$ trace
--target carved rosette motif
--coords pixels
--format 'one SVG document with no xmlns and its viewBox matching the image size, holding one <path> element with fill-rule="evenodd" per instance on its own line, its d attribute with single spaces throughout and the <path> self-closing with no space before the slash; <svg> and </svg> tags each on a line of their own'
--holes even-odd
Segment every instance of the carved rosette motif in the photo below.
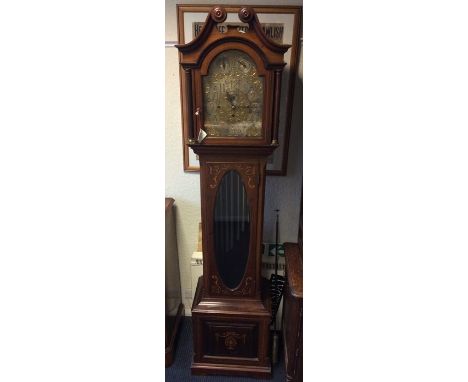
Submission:
<svg viewBox="0 0 468 382">
<path fill-rule="evenodd" d="M 211 275 L 211 282 L 210 287 L 211 293 L 219 295 L 242 296 L 247 296 L 253 294 L 255 289 L 255 280 L 249 276 L 244 279 L 241 285 L 237 289 L 233 290 L 226 288 L 216 275 Z"/>
<path fill-rule="evenodd" d="M 258 182 L 258 174 L 256 170 L 256 166 L 252 164 L 240 163 L 231 163 L 227 164 L 208 164 L 209 170 L 209 178 L 210 182 L 209 187 L 213 189 L 216 188 L 221 178 L 224 174 L 226 170 L 230 170 L 234 169 L 236 170 L 247 178 L 247 186 L 252 189 L 255 188 Z"/>
<path fill-rule="evenodd" d="M 216 341 L 218 344 L 220 339 L 224 339 L 224 346 L 229 350 L 235 350 L 237 346 L 239 341 L 242 341 L 244 345 L 246 341 L 246 334 L 240 334 L 236 332 L 232 331 L 228 331 L 221 333 L 223 334 L 217 333 L 215 335 Z"/>
</svg>

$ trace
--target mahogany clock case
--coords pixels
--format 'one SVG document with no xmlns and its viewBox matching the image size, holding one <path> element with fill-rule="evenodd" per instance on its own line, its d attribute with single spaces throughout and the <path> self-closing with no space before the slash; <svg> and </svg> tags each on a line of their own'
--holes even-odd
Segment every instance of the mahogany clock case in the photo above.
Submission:
<svg viewBox="0 0 468 382">
<path fill-rule="evenodd" d="M 261 247 L 263 231 L 263 222 L 266 161 L 274 146 L 255 147 L 199 145 L 194 145 L 193 149 L 200 156 L 201 170 L 200 175 L 203 242 L 203 276 L 199 280 L 192 309 L 194 347 L 193 374 L 228 374 L 267 378 L 271 376 L 271 366 L 269 354 L 269 326 L 271 318 L 271 303 L 268 291 L 268 281 L 261 279 Z M 223 269 L 219 262 L 219 250 L 216 246 L 216 217 L 217 197 L 222 188 L 222 184 L 232 171 L 238 173 L 245 192 L 246 203 L 249 207 L 249 239 L 248 255 L 240 279 L 236 280 L 234 288 L 230 288 L 225 281 Z"/>
<path fill-rule="evenodd" d="M 241 146 L 250 145 L 257 146 L 277 144 L 280 105 L 281 77 L 284 66 L 284 54 L 291 46 L 277 44 L 264 35 L 257 17 L 252 8 L 245 7 L 239 10 L 239 17 L 241 21 L 250 24 L 247 32 L 242 32 L 235 28 L 228 27 L 226 32 L 222 33 L 217 30 L 216 25 L 225 21 L 227 14 L 223 7 L 214 7 L 210 13 L 201 32 L 196 39 L 184 45 L 175 45 L 179 50 L 180 63 L 184 73 L 183 80 L 186 100 L 183 112 L 183 119 L 188 128 L 188 144 L 196 143 L 201 129 L 205 129 L 205 124 L 203 112 L 205 110 L 202 77 L 207 75 L 208 69 L 213 61 L 220 53 L 228 51 L 238 51 L 250 57 L 254 62 L 259 76 L 264 78 L 262 131 L 261 138 L 237 136 L 229 137 L 207 137 L 203 143 L 207 145 L 232 145 Z"/>
<path fill-rule="evenodd" d="M 301 34 L 302 6 L 273 5 L 269 6 L 259 5 L 252 5 L 252 9 L 266 19 L 265 23 L 278 23 L 267 25 L 282 26 L 289 37 L 285 37 L 286 41 L 291 44 L 291 52 L 286 61 L 288 65 L 283 85 L 284 97 L 281 102 L 280 113 L 276 112 L 275 115 L 280 115 L 279 135 L 281 139 L 277 151 L 267 165 L 267 175 L 286 175 L 288 159 L 289 143 L 296 76 L 298 68 Z M 179 44 L 183 45 L 192 38 L 191 32 L 195 37 L 198 32 L 192 31 L 191 20 L 196 20 L 197 28 L 203 24 L 203 14 L 207 14 L 212 10 L 212 6 L 206 5 L 184 4 L 177 4 L 177 11 L 178 37 Z M 180 88 L 182 107 L 182 125 L 184 146 L 183 151 L 183 161 L 184 171 L 199 171 L 199 167 L 195 160 L 195 156 L 189 153 L 189 148 L 185 144 L 190 135 L 186 109 L 187 104 L 186 73 L 181 65 L 180 76 Z M 231 14 L 239 13 L 240 5 L 227 5 L 223 8 Z M 227 24 L 235 24 L 234 19 L 228 19 Z M 282 41 L 282 37 L 276 41 Z"/>
<path fill-rule="evenodd" d="M 241 22 L 248 23 L 248 31 L 228 27 L 223 33 L 216 26 L 227 18 L 226 10 L 218 6 L 213 8 L 207 18 L 202 30 L 196 39 L 185 45 L 178 45 L 180 63 L 184 73 L 185 105 L 183 114 L 189 133 L 186 144 L 199 156 L 200 166 L 201 211 L 203 239 L 203 276 L 199 279 L 192 308 L 194 351 L 192 374 L 232 374 L 266 378 L 271 376 L 271 367 L 269 355 L 269 325 L 271 318 L 271 303 L 266 280 L 261 279 L 261 245 L 262 241 L 266 167 L 267 159 L 278 146 L 279 107 L 282 71 L 285 65 L 284 55 L 290 46 L 277 44 L 266 37 L 253 9 L 248 7 L 238 7 L 238 14 Z M 253 134 L 239 134 L 233 130 L 224 135 L 209 134 L 203 139 L 198 139 L 200 132 L 206 132 L 204 96 L 203 89 L 203 77 L 208 76 L 211 64 L 225 52 L 236 52 L 250 57 L 256 68 L 255 75 L 263 77 L 263 92 L 257 96 L 262 96 L 261 129 Z M 236 127 L 230 122 L 236 120 L 237 104 L 232 103 L 232 119 L 228 116 L 224 124 L 227 129 Z M 234 89 L 233 93 L 225 92 L 222 96 L 228 98 L 242 91 Z M 231 80 L 234 88 L 241 82 Z M 252 81 L 257 81 L 256 76 L 252 76 Z"/>
</svg>

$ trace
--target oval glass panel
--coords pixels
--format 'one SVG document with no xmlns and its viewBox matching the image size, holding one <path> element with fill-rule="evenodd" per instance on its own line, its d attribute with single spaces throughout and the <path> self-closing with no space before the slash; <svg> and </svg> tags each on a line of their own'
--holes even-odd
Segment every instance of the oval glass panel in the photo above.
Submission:
<svg viewBox="0 0 468 382">
<path fill-rule="evenodd" d="M 228 50 L 219 54 L 210 64 L 208 74 L 203 77 L 204 121 L 204 128 L 209 136 L 218 137 L 241 137 L 262 138 L 262 119 L 264 84 L 263 78 L 258 75 L 255 63 L 250 56 L 239 50 Z"/>
<path fill-rule="evenodd" d="M 229 288 L 233 289 L 237 287 L 243 278 L 246 268 L 249 253 L 250 233 L 250 213 L 247 196 L 242 179 L 238 172 L 231 170 L 226 173 L 223 177 L 218 188 L 215 204 L 214 215 L 214 236 L 215 258 L 218 272 L 224 284 Z"/>
</svg>

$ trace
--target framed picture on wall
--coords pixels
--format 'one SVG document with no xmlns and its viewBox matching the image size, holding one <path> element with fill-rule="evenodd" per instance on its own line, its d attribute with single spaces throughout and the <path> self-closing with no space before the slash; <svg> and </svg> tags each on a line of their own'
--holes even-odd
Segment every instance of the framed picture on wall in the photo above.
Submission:
<svg viewBox="0 0 468 382">
<path fill-rule="evenodd" d="M 277 43 L 292 45 L 284 57 L 286 64 L 282 77 L 280 118 L 278 135 L 279 139 L 279 146 L 267 163 L 267 175 L 286 175 L 287 169 L 289 146 L 295 85 L 299 61 L 299 54 L 301 39 L 301 30 L 302 6 L 252 6 L 257 14 L 259 20 L 266 35 Z M 212 7 L 208 5 L 179 5 L 177 7 L 178 35 L 178 44 L 184 44 L 190 42 L 199 34 Z M 184 172 L 199 172 L 199 164 L 196 155 L 189 149 L 185 143 L 188 137 L 188 124 L 185 117 L 182 113 L 183 160 Z M 247 24 L 240 23 L 237 14 L 239 7 L 225 6 L 228 15 L 226 21 L 218 26 L 220 29 L 225 28 L 227 24 L 233 24 L 240 28 L 248 28 Z M 181 110 L 185 110 L 184 81 L 180 81 L 180 88 L 182 106 Z"/>
</svg>

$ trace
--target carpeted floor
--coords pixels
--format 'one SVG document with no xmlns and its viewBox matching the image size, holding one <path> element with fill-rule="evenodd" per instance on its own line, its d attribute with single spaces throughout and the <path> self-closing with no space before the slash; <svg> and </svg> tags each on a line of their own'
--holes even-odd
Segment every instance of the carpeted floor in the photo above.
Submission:
<svg viewBox="0 0 468 382">
<path fill-rule="evenodd" d="M 192 376 L 190 370 L 192 359 L 192 348 L 193 344 L 192 339 L 192 334 L 191 317 L 185 317 L 181 324 L 181 328 L 176 347 L 173 364 L 169 367 L 165 369 L 165 376 L 166 382 L 175 381 L 187 381 L 210 382 L 234 382 L 238 381 L 242 382 L 259 381 L 256 379 L 243 377 L 221 376 Z M 280 360 L 278 364 L 273 367 L 273 375 L 271 381 L 285 381 L 285 373 L 284 362 L 282 353 L 280 353 Z"/>
</svg>

